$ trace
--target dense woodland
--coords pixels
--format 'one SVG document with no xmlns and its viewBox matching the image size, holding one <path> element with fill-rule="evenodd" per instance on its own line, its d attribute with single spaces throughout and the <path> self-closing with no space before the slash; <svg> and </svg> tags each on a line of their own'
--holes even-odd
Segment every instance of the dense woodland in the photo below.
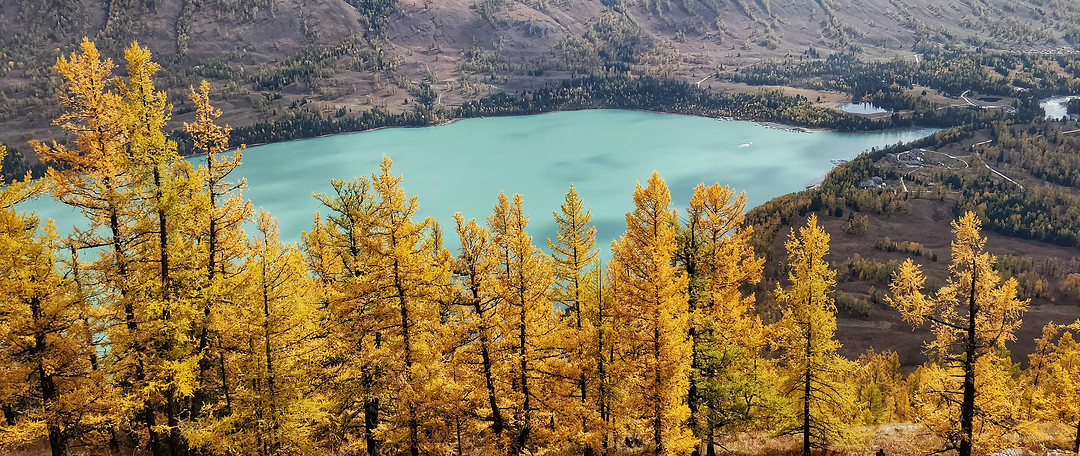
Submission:
<svg viewBox="0 0 1080 456">
<path fill-rule="evenodd" d="M 896 58 L 885 61 L 862 60 L 853 53 L 834 53 L 825 58 L 807 58 L 818 53 L 812 49 L 798 58 L 762 62 L 726 75 L 733 80 L 754 85 L 801 86 L 842 91 L 850 94 L 857 100 L 866 99 L 880 106 L 897 109 L 931 108 L 928 102 L 903 93 L 917 86 L 928 87 L 957 98 L 966 91 L 999 96 L 1016 96 L 1022 93 L 1027 97 L 1039 98 L 1080 92 L 1080 61 L 1076 55 L 1044 55 L 961 48 L 927 44 L 921 44 L 914 49 L 918 58 Z"/>
<path fill-rule="evenodd" d="M 1009 346 L 1028 302 L 1017 297 L 1017 280 L 1002 278 L 984 244 L 978 215 L 969 211 L 954 221 L 949 275 L 927 284 L 919 265 L 909 260 L 897 267 L 886 299 L 912 326 L 932 329 L 925 365 L 904 377 L 893 353 L 866 353 L 856 361 L 840 357 L 836 340 L 836 273 L 826 260 L 830 241 L 810 207 L 799 213 L 786 243 L 785 277 L 776 288 L 755 293 L 765 261 L 754 247 L 755 225 L 744 219 L 745 197 L 726 186 L 699 184 L 687 209 L 672 208 L 668 188 L 657 174 L 636 188 L 625 234 L 612 245 L 612 261 L 600 265 L 588 208 L 571 186 L 562 209 L 554 213 L 559 229 L 547 255 L 529 235 L 522 195 L 499 195 L 486 222 L 456 218 L 453 228 L 414 218 L 418 199 L 406 192 L 388 157 L 373 175 L 333 183 L 334 192 L 316 197 L 325 206 L 299 244 L 280 241 L 273 217 L 243 199 L 244 182 L 229 179 L 243 152 L 229 147 L 230 128 L 218 125 L 209 83 L 189 92 L 197 117 L 183 128 L 203 163 L 182 160 L 164 130 L 171 108 L 152 80 L 159 68 L 137 44 L 125 51 L 125 76 L 113 77 L 114 65 L 89 42 L 55 65 L 64 80 L 60 124 L 72 138 L 67 144 L 34 142 L 34 150 L 51 166 L 43 179 L 15 181 L 0 192 L 0 406 L 0 447 L 8 451 L 47 440 L 53 454 L 403 454 L 716 454 L 726 438 L 742 430 L 797 435 L 802 450 L 865 448 L 867 424 L 920 422 L 935 435 L 938 447 L 966 456 L 1011 447 L 1076 449 L 1080 424 L 1080 347 L 1072 336 L 1080 327 L 1049 325 L 1024 370 L 1010 360 Z M 92 229 L 61 238 L 51 224 L 16 210 L 14 203 L 43 192 L 85 213 Z M 755 306 L 761 292 L 780 304 L 780 314 L 764 317 Z M 443 246 L 444 235 L 461 239 L 456 253 Z M 875 197 L 856 204 L 903 204 Z M 919 254 L 917 245 L 883 245 Z M 251 233 L 240 229 L 248 219 L 258 227 Z"/>
</svg>

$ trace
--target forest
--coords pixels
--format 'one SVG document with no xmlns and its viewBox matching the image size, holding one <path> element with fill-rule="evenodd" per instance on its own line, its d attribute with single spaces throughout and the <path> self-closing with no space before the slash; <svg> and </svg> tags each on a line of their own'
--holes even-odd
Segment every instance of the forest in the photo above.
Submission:
<svg viewBox="0 0 1080 456">
<path fill-rule="evenodd" d="M 1010 96 L 1022 92 L 1035 98 L 1080 92 L 1080 83 L 1075 79 L 1080 71 L 1080 63 L 1075 55 L 1046 56 L 947 46 L 923 43 L 916 46 L 917 60 L 898 58 L 882 61 L 861 60 L 853 53 L 834 53 L 823 59 L 806 57 L 818 54 L 813 48 L 797 59 L 791 58 L 761 62 L 739 71 L 729 72 L 725 75 L 735 81 L 756 85 L 801 86 L 842 91 L 851 94 L 855 100 L 865 99 L 881 106 L 898 109 L 916 109 L 925 102 L 903 94 L 904 89 L 910 90 L 915 86 L 930 87 L 955 98 L 969 90 L 991 95 Z"/>
<path fill-rule="evenodd" d="M 395 114 L 380 108 L 365 111 L 356 116 L 336 117 L 301 109 L 282 120 L 258 123 L 236 129 L 231 139 L 232 145 L 265 143 L 392 126 L 424 126 L 465 118 L 531 114 L 580 109 L 635 109 L 718 118 L 734 118 L 812 128 L 826 128 L 838 131 L 863 131 L 914 126 L 945 127 L 989 123 L 1010 118 L 1004 111 L 956 107 L 926 106 L 906 116 L 893 116 L 876 120 L 847 115 L 816 106 L 804 97 L 786 95 L 783 91 L 765 89 L 752 93 L 716 93 L 682 81 L 624 74 L 610 74 L 568 79 L 548 84 L 540 89 L 513 94 L 503 92 L 465 103 L 452 109 L 434 108 L 434 97 L 417 97 L 422 102 L 411 111 Z M 1033 119 L 1041 110 L 1028 98 L 1014 118 Z M 182 146 L 183 153 L 189 150 L 190 139 L 180 131 L 174 137 Z"/>
<path fill-rule="evenodd" d="M 931 433 L 932 450 L 984 455 L 1005 448 L 1076 450 L 1080 440 L 1080 346 L 1073 338 L 1080 324 L 1047 325 L 1032 354 L 1009 353 L 1028 302 L 1018 297 L 1016 279 L 1002 277 L 980 231 L 980 217 L 968 211 L 954 221 L 948 276 L 928 279 L 912 259 L 897 266 L 885 298 L 914 327 L 930 328 L 925 363 L 905 376 L 894 353 L 868 352 L 854 360 L 836 354 L 837 273 L 827 262 L 830 239 L 811 208 L 792 216 L 780 285 L 755 294 L 766 260 L 754 246 L 755 219 L 745 217 L 745 195 L 719 184 L 697 186 L 688 208 L 672 208 L 669 190 L 659 174 L 636 186 L 624 236 L 611 245 L 612 260 L 601 265 L 588 207 L 571 185 L 556 218 L 558 235 L 541 243 L 529 235 L 523 195 L 499 195 L 486 221 L 456 217 L 453 228 L 414 218 L 419 199 L 407 193 L 388 156 L 372 175 L 333 183 L 333 192 L 315 196 L 322 206 L 299 244 L 280 240 L 272 214 L 255 210 L 243 196 L 244 181 L 229 177 L 242 158 L 243 147 L 230 147 L 231 128 L 218 124 L 208 82 L 189 91 L 197 116 L 183 127 L 202 163 L 182 160 L 165 128 L 172 107 L 152 82 L 159 67 L 137 43 L 124 51 L 124 76 L 114 77 L 114 64 L 86 40 L 79 51 L 59 59 L 55 68 L 64 80 L 58 123 L 72 141 L 31 144 L 49 167 L 44 179 L 18 179 L 0 190 L 0 422 L 0 450 L 11 451 L 46 441 L 52 454 L 253 455 L 310 454 L 597 454 L 714 455 L 741 431 L 795 436 L 801 455 L 867 449 L 867 425 L 917 422 Z M 51 223 L 18 211 L 14 203 L 44 193 L 82 212 L 92 228 L 61 237 Z M 780 304 L 780 315 L 761 315 L 755 307 L 761 292 Z M 923 259 L 918 246 L 882 245 Z M 443 246 L 446 234 L 461 240 L 456 252 Z M 871 198 L 859 203 L 887 210 L 887 201 Z M 1012 360 L 1027 355 L 1026 368 Z"/>
</svg>

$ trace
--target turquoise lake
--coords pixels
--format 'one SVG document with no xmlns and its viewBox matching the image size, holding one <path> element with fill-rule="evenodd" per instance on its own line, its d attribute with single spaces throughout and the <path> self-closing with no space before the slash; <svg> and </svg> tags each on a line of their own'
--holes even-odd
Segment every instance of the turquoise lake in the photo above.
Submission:
<svg viewBox="0 0 1080 456">
<path fill-rule="evenodd" d="M 803 189 L 821 179 L 834 165 L 831 160 L 852 158 L 869 149 L 914 140 L 934 133 L 934 129 L 913 129 L 866 133 L 803 132 L 777 128 L 750 122 L 621 110 L 588 110 L 527 116 L 471 119 L 433 127 L 388 129 L 258 146 L 245 150 L 242 165 L 234 174 L 248 179 L 245 196 L 277 217 L 283 238 L 298 240 L 302 232 L 310 229 L 314 211 L 323 209 L 311 194 L 331 191 L 330 179 L 348 179 L 377 172 L 384 153 L 394 160 L 393 173 L 404 175 L 403 188 L 420 199 L 419 217 L 432 216 L 441 222 L 448 247 L 456 246 L 451 214 L 458 212 L 484 222 L 501 191 L 523 194 L 525 210 L 531 215 L 529 230 L 537 246 L 546 248 L 545 238 L 554 236 L 553 210 L 557 210 L 571 181 L 592 213 L 602 251 L 625 230 L 625 213 L 633 208 L 632 195 L 636 182 L 644 183 L 655 169 L 671 188 L 674 207 L 685 208 L 695 184 L 719 182 L 745 192 L 750 208 L 778 196 Z M 20 204 L 19 209 L 36 211 L 39 216 L 54 218 L 61 233 L 82 222 L 81 215 L 46 198 Z"/>
</svg>

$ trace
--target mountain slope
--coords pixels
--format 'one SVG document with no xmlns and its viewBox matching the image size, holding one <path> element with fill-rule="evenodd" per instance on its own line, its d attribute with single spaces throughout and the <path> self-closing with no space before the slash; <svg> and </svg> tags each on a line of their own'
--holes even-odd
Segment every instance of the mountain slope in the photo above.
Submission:
<svg viewBox="0 0 1080 456">
<path fill-rule="evenodd" d="M 0 140 L 18 146 L 48 125 L 55 112 L 40 108 L 51 104 L 58 82 L 49 68 L 60 52 L 69 52 L 83 35 L 96 40 L 106 55 L 119 59 L 122 49 L 134 39 L 150 47 L 166 69 L 158 86 L 171 91 L 180 121 L 188 109 L 184 90 L 204 78 L 213 81 L 229 122 L 243 124 L 279 117 L 301 105 L 326 112 L 384 106 L 391 110 L 410 109 L 418 84 L 429 83 L 445 105 L 503 90 L 516 91 L 575 74 L 622 70 L 698 82 L 719 70 L 742 66 L 767 58 L 850 50 L 866 57 L 910 56 L 911 46 L 919 40 L 1016 50 L 1050 50 L 1080 42 L 1080 6 L 1068 0 L 854 0 L 801 0 L 790 2 L 763 0 L 61 0 L 0 0 L 0 28 L 13 32 L 0 38 Z"/>
</svg>

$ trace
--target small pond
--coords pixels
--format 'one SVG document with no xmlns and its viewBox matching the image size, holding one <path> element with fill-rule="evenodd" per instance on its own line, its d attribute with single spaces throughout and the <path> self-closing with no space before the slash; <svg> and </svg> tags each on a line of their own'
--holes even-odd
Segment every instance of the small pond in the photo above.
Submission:
<svg viewBox="0 0 1080 456">
<path fill-rule="evenodd" d="M 869 102 L 856 102 L 852 101 L 839 104 L 836 108 L 844 112 L 854 114 L 875 114 L 888 113 L 892 111 L 879 107 Z"/>
</svg>

